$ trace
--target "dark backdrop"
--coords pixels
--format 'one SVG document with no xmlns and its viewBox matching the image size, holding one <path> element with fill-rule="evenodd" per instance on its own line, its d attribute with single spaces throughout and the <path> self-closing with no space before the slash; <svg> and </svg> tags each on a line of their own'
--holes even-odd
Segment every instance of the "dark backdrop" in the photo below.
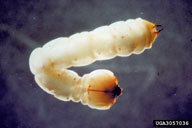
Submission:
<svg viewBox="0 0 192 128">
<path fill-rule="evenodd" d="M 142 1 L 130 0 L 50 0 L 1 0 L 0 3 L 0 127 L 3 128 L 94 128 L 150 128 L 154 119 L 192 119 L 192 45 L 192 4 L 190 0 L 144 0 Z M 104 111 L 100 111 L 92 109 L 79 103 L 65 102 L 56 99 L 39 88 L 35 82 L 32 74 L 29 70 L 29 56 L 32 50 L 55 38 L 63 36 L 69 36 L 77 32 L 88 31 L 100 26 L 109 24 L 119 20 L 123 20 L 140 17 L 164 26 L 164 31 L 160 33 L 152 49 L 146 51 L 139 55 L 135 55 L 125 58 L 116 57 L 115 59 L 104 61 L 100 61 L 88 66 L 73 69 L 81 75 L 88 73 L 96 69 L 104 68 L 113 71 L 118 78 L 120 86 L 124 88 L 123 95 L 119 97 L 116 104 L 110 110 Z"/>
</svg>

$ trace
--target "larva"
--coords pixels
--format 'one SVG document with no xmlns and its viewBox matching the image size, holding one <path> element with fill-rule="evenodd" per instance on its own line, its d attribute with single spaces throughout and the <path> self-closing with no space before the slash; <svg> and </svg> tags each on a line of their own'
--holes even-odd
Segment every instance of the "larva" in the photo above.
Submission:
<svg viewBox="0 0 192 128">
<path fill-rule="evenodd" d="M 37 48 L 31 53 L 29 61 L 30 68 L 31 72 L 35 75 L 35 80 L 42 89 L 48 93 L 53 95 L 57 98 L 63 101 L 67 101 L 71 100 L 75 102 L 81 101 L 83 105 L 88 105 L 89 107 L 101 110 L 105 110 L 110 108 L 115 102 L 117 97 L 121 94 L 121 89 L 116 78 L 112 72 L 108 70 L 96 70 L 88 74 L 86 74 L 81 77 L 73 71 L 65 69 L 74 66 L 83 66 L 88 65 L 98 60 L 105 60 L 114 58 L 116 56 L 120 56 L 124 57 L 128 56 L 132 54 L 138 54 L 142 53 L 145 49 L 149 49 L 152 45 L 158 34 L 162 29 L 158 31 L 155 29 L 161 25 L 156 25 L 140 18 L 134 19 L 136 20 L 131 19 L 126 21 L 122 21 L 116 22 L 108 26 L 99 27 L 89 32 L 83 32 L 72 35 L 69 37 L 63 37 L 55 39 L 47 43 L 41 48 Z"/>
</svg>

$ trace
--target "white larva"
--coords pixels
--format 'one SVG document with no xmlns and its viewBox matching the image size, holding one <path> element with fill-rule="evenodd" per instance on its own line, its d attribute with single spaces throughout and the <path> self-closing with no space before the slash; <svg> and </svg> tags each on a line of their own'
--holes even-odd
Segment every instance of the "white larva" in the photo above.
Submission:
<svg viewBox="0 0 192 128">
<path fill-rule="evenodd" d="M 156 25 L 140 18 L 136 18 L 138 19 L 132 20 L 122 21 L 116 22 L 108 26 L 103 26 L 96 29 L 90 32 L 83 32 L 75 34 L 69 37 L 63 37 L 55 39 L 47 43 L 41 48 L 37 48 L 31 53 L 29 61 L 30 68 L 31 72 L 35 75 L 35 80 L 37 83 L 43 90 L 61 100 L 66 101 L 73 100 L 71 101 L 77 102 L 81 101 L 83 105 L 87 105 L 92 108 L 103 110 L 109 109 L 115 102 L 117 97 L 121 92 L 116 78 L 112 72 L 108 70 L 96 70 L 90 73 L 91 74 L 86 74 L 81 77 L 73 71 L 65 69 L 74 66 L 83 66 L 88 65 L 98 60 L 105 60 L 114 58 L 116 56 L 128 56 L 132 54 L 138 54 L 142 53 L 145 49 L 149 49 L 152 45 L 157 36 L 158 33 L 156 29 Z"/>
</svg>

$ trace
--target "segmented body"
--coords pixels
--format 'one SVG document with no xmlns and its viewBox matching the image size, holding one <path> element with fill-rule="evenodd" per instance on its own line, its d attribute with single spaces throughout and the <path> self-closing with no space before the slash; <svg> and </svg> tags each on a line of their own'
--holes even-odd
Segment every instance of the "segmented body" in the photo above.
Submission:
<svg viewBox="0 0 192 128">
<path fill-rule="evenodd" d="M 118 83 L 116 78 L 112 72 L 108 70 L 97 70 L 90 73 L 86 74 L 81 77 L 73 71 L 66 69 L 72 66 L 85 66 L 90 64 L 98 60 L 104 60 L 111 59 L 117 56 L 127 57 L 132 54 L 138 54 L 142 53 L 145 49 L 149 49 L 152 45 L 157 36 L 157 32 L 154 24 L 140 18 L 136 18 L 138 19 L 132 20 L 122 21 L 116 22 L 108 26 L 104 26 L 97 28 L 92 31 L 88 32 L 83 32 L 75 34 L 69 37 L 61 37 L 53 40 L 47 43 L 41 48 L 36 48 L 31 54 L 29 62 L 31 72 L 35 75 L 35 79 L 38 85 L 44 90 L 48 93 L 53 95 L 60 100 L 67 101 L 71 100 L 75 102 L 81 101 L 83 105 L 87 105 L 92 108 L 99 109 L 103 110 L 108 109 L 115 103 L 117 97 L 120 93 Z"/>
</svg>

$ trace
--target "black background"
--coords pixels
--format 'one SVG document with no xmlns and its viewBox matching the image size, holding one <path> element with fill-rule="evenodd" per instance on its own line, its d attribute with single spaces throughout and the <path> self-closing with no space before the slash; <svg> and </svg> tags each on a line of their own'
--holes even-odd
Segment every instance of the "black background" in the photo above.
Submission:
<svg viewBox="0 0 192 128">
<path fill-rule="evenodd" d="M 138 1 L 134 0 L 48 0 L 1 0 L 0 3 L 0 127 L 3 128 L 96 128 L 126 128 L 150 128 L 153 124 L 153 120 L 192 119 L 192 45 L 192 4 L 191 0 L 142 0 Z M 29 56 L 32 50 L 55 38 L 63 36 L 69 36 L 77 32 L 85 31 L 89 31 L 97 27 L 110 24 L 116 21 L 129 19 L 141 17 L 154 23 L 163 25 L 164 31 L 160 33 L 152 48 L 139 55 L 135 55 L 125 58 L 116 57 L 115 59 L 104 61 L 99 61 L 89 66 L 77 68 L 72 68 L 81 75 L 101 68 L 108 69 L 114 72 L 118 79 L 120 85 L 123 89 L 123 95 L 119 97 L 116 103 L 110 110 L 104 111 L 95 110 L 77 103 L 60 101 L 40 89 L 35 82 L 32 74 L 29 70 Z"/>
</svg>

